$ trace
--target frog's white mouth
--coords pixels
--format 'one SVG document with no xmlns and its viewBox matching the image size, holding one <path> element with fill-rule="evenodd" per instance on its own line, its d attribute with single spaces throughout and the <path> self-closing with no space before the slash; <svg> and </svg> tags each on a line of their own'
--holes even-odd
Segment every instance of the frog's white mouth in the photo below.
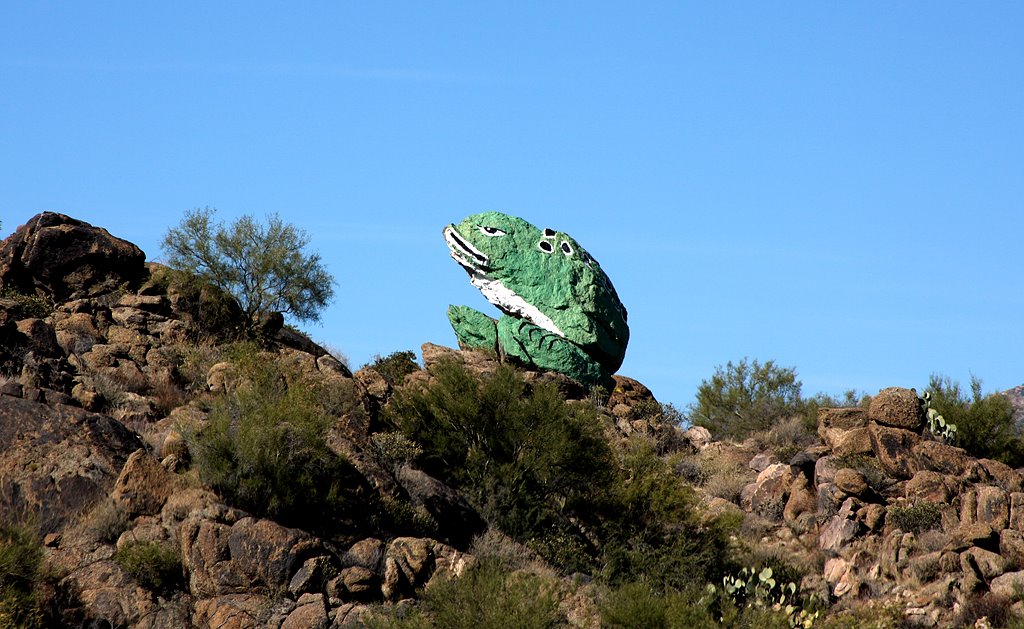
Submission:
<svg viewBox="0 0 1024 629">
<path fill-rule="evenodd" d="M 450 250 L 452 258 L 471 273 L 477 269 L 486 268 L 489 262 L 489 258 L 471 244 L 461 237 L 453 226 L 450 225 L 444 228 L 443 232 L 446 243 Z"/>
</svg>

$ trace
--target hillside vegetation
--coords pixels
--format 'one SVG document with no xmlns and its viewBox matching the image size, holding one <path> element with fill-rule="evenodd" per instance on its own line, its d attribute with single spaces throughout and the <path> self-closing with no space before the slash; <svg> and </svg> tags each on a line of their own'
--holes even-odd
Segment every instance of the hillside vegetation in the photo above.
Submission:
<svg viewBox="0 0 1024 629">
<path fill-rule="evenodd" d="M 35 217 L 0 246 L 0 521 L 0 627 L 83 626 L 146 627 L 796 627 L 1021 626 L 1024 579 L 1024 484 L 1012 403 L 972 382 L 970 395 L 939 375 L 920 393 L 897 387 L 866 395 L 803 397 L 795 369 L 744 359 L 717 369 L 687 410 L 663 407 L 642 383 L 617 375 L 614 390 L 589 389 L 559 374 L 528 370 L 492 355 L 431 345 L 381 356 L 356 371 L 267 309 L 247 311 L 244 298 L 203 273 L 148 263 L 137 247 L 69 217 L 48 213 Z"/>
</svg>

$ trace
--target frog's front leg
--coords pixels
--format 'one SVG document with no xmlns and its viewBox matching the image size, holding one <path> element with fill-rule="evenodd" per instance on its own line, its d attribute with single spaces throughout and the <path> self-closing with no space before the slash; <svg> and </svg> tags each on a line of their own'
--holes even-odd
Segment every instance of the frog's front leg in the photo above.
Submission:
<svg viewBox="0 0 1024 629">
<path fill-rule="evenodd" d="M 448 317 L 457 337 L 460 347 L 467 349 L 486 349 L 497 353 L 498 338 L 497 333 L 497 321 L 481 312 L 467 306 L 458 306 L 450 305 L 448 311 Z"/>
<path fill-rule="evenodd" d="M 538 326 L 528 321 L 508 316 L 502 316 L 497 323 L 498 340 L 503 351 L 507 355 L 513 356 L 526 364 L 532 364 L 544 369 L 561 372 L 574 378 L 587 385 L 604 384 L 608 376 L 597 363 L 578 346 L 559 335 Z"/>
</svg>

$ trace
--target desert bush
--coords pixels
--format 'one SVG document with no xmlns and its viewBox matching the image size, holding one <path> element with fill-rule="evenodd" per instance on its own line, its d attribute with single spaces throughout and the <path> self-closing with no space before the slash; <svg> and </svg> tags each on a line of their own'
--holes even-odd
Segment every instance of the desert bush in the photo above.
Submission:
<svg viewBox="0 0 1024 629">
<path fill-rule="evenodd" d="M 194 274 L 232 295 L 241 307 L 246 321 L 254 324 L 262 315 L 276 311 L 293 316 L 300 321 L 318 321 L 321 311 L 333 297 L 333 279 L 322 264 L 318 254 L 307 254 L 303 252 L 310 239 L 304 231 L 284 222 L 275 214 L 268 217 L 265 225 L 258 223 L 252 216 L 244 215 L 228 226 L 213 220 L 215 210 L 206 208 L 188 211 L 180 224 L 166 233 L 163 245 L 170 266 Z"/>
<path fill-rule="evenodd" d="M 0 526 L 0 625 L 2 629 L 40 626 L 42 622 L 38 589 L 43 578 L 43 548 L 37 532 L 30 524 L 3 522 Z"/>
<path fill-rule="evenodd" d="M 95 504 L 85 516 L 82 524 L 85 535 L 92 541 L 107 544 L 113 544 L 129 527 L 129 518 L 125 509 L 114 499 L 107 497 Z"/>
<path fill-rule="evenodd" d="M 918 534 L 937 527 L 941 524 L 942 515 L 940 506 L 932 503 L 922 502 L 917 504 L 905 507 L 896 506 L 888 508 L 887 521 L 895 527 L 905 532 L 909 532 Z"/>
<path fill-rule="evenodd" d="M 375 355 L 366 366 L 376 371 L 393 387 L 403 384 L 405 376 L 418 370 L 419 366 L 414 352 L 406 350 L 394 352 L 386 356 Z"/>
<path fill-rule="evenodd" d="M 326 447 L 325 434 L 335 421 L 320 407 L 312 389 L 307 386 L 289 386 L 287 375 L 277 362 L 244 347 L 238 347 L 234 359 L 242 373 L 243 386 L 214 400 L 207 425 L 202 431 L 185 433 L 200 479 L 233 505 L 257 514 L 271 517 L 286 524 L 310 526 L 319 530 L 352 523 L 351 518 L 360 516 L 369 493 L 364 481 L 349 463 Z"/>
<path fill-rule="evenodd" d="M 698 461 L 702 471 L 703 482 L 702 486 L 707 494 L 728 500 L 738 505 L 742 489 L 754 479 L 749 468 L 730 457 L 726 455 L 714 454 L 710 455 L 701 455 Z"/>
<path fill-rule="evenodd" d="M 439 583 L 425 590 L 419 606 L 406 618 L 379 617 L 370 622 L 371 627 L 400 629 L 426 627 L 443 627 L 453 629 L 539 629 L 565 626 L 565 619 L 558 610 L 557 581 L 526 572 L 509 572 L 506 566 L 496 561 L 481 561 L 458 579 Z"/>
<path fill-rule="evenodd" d="M 998 394 L 983 395 L 981 379 L 972 376 L 969 397 L 961 388 L 959 384 L 947 377 L 933 374 L 929 382 L 930 404 L 948 423 L 956 426 L 956 442 L 973 456 L 998 460 L 1014 467 L 1024 466 L 1024 443 L 1020 429 L 1015 422 L 1013 405 L 1005 396 Z"/>
<path fill-rule="evenodd" d="M 183 586 L 184 578 L 181 558 L 179 549 L 174 544 L 151 541 L 140 541 L 124 545 L 114 553 L 114 561 L 143 587 L 156 593 L 165 594 Z"/>
<path fill-rule="evenodd" d="M 693 424 L 708 428 L 715 437 L 739 440 L 744 439 L 754 432 L 765 430 L 780 419 L 801 414 L 800 382 L 796 377 L 796 369 L 780 367 L 770 360 L 762 364 L 758 360 L 749 361 L 745 358 L 735 364 L 730 361 L 724 368 L 718 366 L 710 380 L 704 380 L 698 388 L 696 401 L 689 407 L 689 419 Z"/>
<path fill-rule="evenodd" d="M 740 607 L 721 593 L 693 590 L 677 592 L 660 593 L 641 583 L 629 583 L 609 591 L 600 604 L 601 626 L 613 629 L 716 629 L 723 626 L 747 629 L 787 629 L 791 626 L 784 612 L 762 607 L 750 606 Z"/>
<path fill-rule="evenodd" d="M 396 427 L 424 450 L 417 460 L 424 470 L 458 488 L 486 519 L 517 539 L 525 540 L 555 532 L 567 533 L 575 530 L 571 518 L 586 522 L 594 519 L 594 506 L 611 488 L 615 474 L 612 451 L 603 438 L 595 409 L 588 405 L 566 405 L 554 384 L 542 384 L 529 389 L 512 367 L 502 366 L 493 374 L 479 379 L 457 362 L 445 362 L 437 366 L 431 386 L 400 390 L 384 412 L 385 421 Z"/>
<path fill-rule="evenodd" d="M 44 297 L 37 295 L 31 295 L 9 288 L 4 288 L 0 293 L 0 299 L 7 299 L 15 302 L 15 306 L 11 314 L 13 319 L 37 318 L 43 319 L 51 315 L 54 310 L 54 304 L 49 300 Z"/>
</svg>

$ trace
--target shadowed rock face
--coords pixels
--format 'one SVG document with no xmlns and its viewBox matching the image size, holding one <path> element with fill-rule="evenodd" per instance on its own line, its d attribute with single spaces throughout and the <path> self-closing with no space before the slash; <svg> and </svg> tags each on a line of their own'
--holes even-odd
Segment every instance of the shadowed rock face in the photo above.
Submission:
<svg viewBox="0 0 1024 629">
<path fill-rule="evenodd" d="M 26 511 L 37 514 L 45 532 L 58 531 L 77 519 L 79 515 L 96 501 L 109 494 L 120 471 L 130 454 L 144 445 L 138 436 L 113 419 L 68 406 L 52 406 L 18 398 L 0 396 L 0 493 L 0 516 Z"/>
<path fill-rule="evenodd" d="M 72 299 L 106 292 L 124 283 L 134 285 L 145 276 L 145 254 L 136 245 L 113 236 L 106 230 L 58 213 L 44 212 L 32 218 L 5 241 L 0 249 L 0 286 L 29 294 L 44 294 L 58 301 Z"/>
</svg>

